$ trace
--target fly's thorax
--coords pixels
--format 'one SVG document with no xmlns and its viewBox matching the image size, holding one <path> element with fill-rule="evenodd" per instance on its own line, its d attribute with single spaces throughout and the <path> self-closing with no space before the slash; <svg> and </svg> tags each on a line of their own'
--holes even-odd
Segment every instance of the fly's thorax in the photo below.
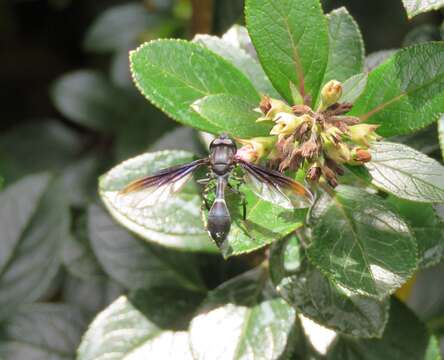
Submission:
<svg viewBox="0 0 444 360">
<path fill-rule="evenodd" d="M 210 161 L 212 170 L 218 175 L 223 175 L 230 171 L 234 165 L 234 161 L 237 148 L 233 140 L 226 136 L 220 136 L 214 140 L 210 145 Z"/>
</svg>

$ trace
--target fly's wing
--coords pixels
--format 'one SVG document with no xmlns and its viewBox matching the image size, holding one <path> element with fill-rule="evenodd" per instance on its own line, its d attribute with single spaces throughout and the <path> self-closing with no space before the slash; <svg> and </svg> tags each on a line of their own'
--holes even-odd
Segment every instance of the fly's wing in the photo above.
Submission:
<svg viewBox="0 0 444 360">
<path fill-rule="evenodd" d="M 152 206 L 157 203 L 163 202 L 167 200 L 169 196 L 181 190 L 186 183 L 191 179 L 193 174 L 200 166 L 208 163 L 208 159 L 201 159 L 189 163 L 164 169 L 153 175 L 141 178 L 132 182 L 119 192 L 118 199 L 121 205 L 133 207 L 139 209 Z"/>
<path fill-rule="evenodd" d="M 258 165 L 243 161 L 238 161 L 239 166 L 244 170 L 246 182 L 255 194 L 264 200 L 288 209 L 305 208 L 313 204 L 313 195 L 308 189 L 298 182 L 278 172 Z"/>
</svg>

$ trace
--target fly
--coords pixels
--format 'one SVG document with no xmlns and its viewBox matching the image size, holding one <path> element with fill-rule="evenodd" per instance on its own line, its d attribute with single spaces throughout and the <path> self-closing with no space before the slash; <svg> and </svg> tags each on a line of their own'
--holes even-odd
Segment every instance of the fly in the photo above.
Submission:
<svg viewBox="0 0 444 360">
<path fill-rule="evenodd" d="M 204 191 L 204 201 L 208 209 L 207 228 L 210 236 L 215 240 L 216 244 L 220 247 L 229 234 L 232 220 L 225 199 L 225 193 L 228 188 L 242 195 L 229 181 L 237 177 L 232 172 L 237 166 L 245 173 L 242 181 L 246 183 L 256 195 L 265 200 L 288 209 L 308 207 L 312 202 L 312 195 L 310 191 L 298 182 L 278 172 L 242 159 L 237 155 L 237 148 L 235 142 L 227 135 L 223 134 L 214 139 L 209 146 L 209 156 L 192 162 L 164 169 L 150 176 L 144 177 L 132 182 L 120 191 L 120 195 L 131 198 L 130 205 L 139 208 L 144 208 L 165 200 L 172 194 L 178 192 L 192 177 L 194 172 L 201 166 L 207 166 L 209 170 L 209 178 L 198 181 L 207 185 Z M 211 180 L 215 180 L 215 201 L 210 205 L 206 196 L 211 189 L 208 185 Z M 244 220 L 246 216 L 246 203 L 242 196 Z"/>
</svg>

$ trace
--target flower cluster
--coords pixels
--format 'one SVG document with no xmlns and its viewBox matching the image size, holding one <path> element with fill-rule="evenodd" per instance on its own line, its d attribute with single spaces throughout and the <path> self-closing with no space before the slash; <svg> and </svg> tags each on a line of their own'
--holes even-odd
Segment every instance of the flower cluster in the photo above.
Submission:
<svg viewBox="0 0 444 360">
<path fill-rule="evenodd" d="M 342 95 L 342 83 L 332 80 L 325 85 L 322 90 L 319 105 L 315 111 L 309 106 L 305 104 L 298 104 L 290 106 L 283 101 L 264 96 L 261 101 L 259 108 L 261 115 L 257 120 L 258 122 L 269 121 L 274 123 L 269 137 L 257 138 L 239 141 L 244 145 L 239 151 L 239 155 L 246 160 L 255 162 L 267 155 L 271 166 L 277 168 L 281 171 L 302 169 L 306 171 L 307 179 L 314 182 L 325 180 L 330 186 L 335 187 L 338 183 L 338 176 L 343 174 L 342 164 L 360 165 L 371 160 L 369 149 L 371 142 L 380 139 L 375 132 L 377 125 L 361 124 L 359 118 L 353 116 L 345 115 L 352 109 L 352 104 L 339 102 Z"/>
</svg>

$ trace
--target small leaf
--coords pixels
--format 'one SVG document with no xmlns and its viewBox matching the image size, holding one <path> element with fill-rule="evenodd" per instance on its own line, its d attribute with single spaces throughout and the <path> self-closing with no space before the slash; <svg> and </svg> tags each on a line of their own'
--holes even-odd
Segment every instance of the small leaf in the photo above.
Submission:
<svg viewBox="0 0 444 360">
<path fill-rule="evenodd" d="M 121 50 L 125 50 L 136 45 L 139 39 L 138 38 L 143 31 L 160 23 L 161 17 L 149 12 L 147 8 L 141 4 L 133 3 L 122 5 L 114 6 L 107 9 L 99 16 L 88 30 L 84 42 L 84 46 L 87 51 L 102 53 L 111 52 Z"/>
<path fill-rule="evenodd" d="M 379 142 L 372 145 L 371 149 L 372 161 L 365 165 L 373 178 L 372 183 L 380 189 L 393 194 L 397 197 L 412 201 L 425 202 L 444 202 L 444 167 L 435 160 L 413 149 L 401 144 L 386 142 Z"/>
<path fill-rule="evenodd" d="M 69 360 L 74 359 L 76 350 L 82 334 L 86 325 L 86 320 L 79 310 L 67 305 L 57 304 L 33 304 L 21 307 L 17 313 L 10 317 L 0 324 L 0 358 L 5 359 L 23 359 L 42 360 L 46 359 L 57 360 Z"/>
<path fill-rule="evenodd" d="M 48 175 L 34 175 L 25 178 L 5 189 L 0 196 L 0 214 L 2 234 L 0 244 L 0 318 L 11 314 L 11 310 L 23 303 L 32 302 L 44 295 L 51 286 L 60 268 L 60 253 L 61 247 L 69 232 L 69 216 L 67 204 L 63 196 L 64 190 L 60 182 L 50 182 Z"/>
<path fill-rule="evenodd" d="M 409 133 L 422 128 L 437 120 L 444 111 L 444 67 L 442 66 L 444 57 L 444 44 L 436 42 L 416 45 L 399 51 L 387 61 L 372 71 L 369 76 L 366 89 L 354 106 L 351 114 L 359 117 L 364 121 L 381 125 L 377 132 L 386 137 Z"/>
<path fill-rule="evenodd" d="M 268 122 L 255 123 L 260 116 L 258 112 L 254 110 L 259 105 L 247 102 L 240 97 L 227 94 L 221 94 L 219 95 L 211 95 L 198 100 L 192 105 L 193 110 L 197 112 L 202 117 L 214 124 L 218 124 L 222 131 L 226 132 L 234 137 L 244 138 L 248 138 L 268 135 L 272 127 Z"/>
<path fill-rule="evenodd" d="M 439 9 L 444 6 L 444 1 L 442 0 L 402 0 L 405 8 L 407 12 L 409 18 L 411 18 L 419 14 L 433 10 L 435 10 Z"/>
<path fill-rule="evenodd" d="M 348 335 L 359 337 L 377 337 L 381 336 L 388 318 L 388 301 L 381 302 L 373 298 L 356 295 L 352 295 L 329 280 L 318 270 L 306 260 L 304 254 L 300 254 L 300 247 L 297 237 L 292 237 L 274 245 L 271 252 L 270 263 L 271 277 L 281 296 L 291 305 L 296 307 L 298 311 L 322 325 Z"/>
<path fill-rule="evenodd" d="M 202 223 L 200 214 L 201 200 L 196 188 L 192 186 L 186 188 L 166 201 L 153 207 L 143 209 L 143 211 L 129 207 L 123 207 L 116 199 L 117 192 L 133 180 L 152 174 L 164 168 L 193 161 L 193 157 L 190 153 L 182 151 L 161 151 L 153 153 L 147 153 L 126 161 L 112 169 L 106 174 L 100 178 L 99 185 L 100 194 L 111 215 L 124 226 L 146 240 L 158 243 L 162 245 L 189 251 L 217 252 L 217 248 L 211 241 Z"/>
<path fill-rule="evenodd" d="M 130 55 L 131 68 L 134 80 L 142 93 L 155 105 L 179 122 L 210 133 L 219 133 L 221 130 L 218 124 L 214 124 L 196 114 L 190 107 L 196 100 L 209 95 L 222 94 L 229 94 L 239 96 L 250 102 L 259 103 L 259 95 L 250 82 L 239 70 L 226 60 L 200 45 L 180 40 L 159 40 L 144 44 Z"/>
<path fill-rule="evenodd" d="M 325 196 L 317 203 L 312 211 L 313 223 L 313 241 L 308 249 L 308 255 L 311 261 L 331 280 L 357 294 L 375 296 L 381 299 L 393 292 L 409 279 L 416 269 L 417 257 L 417 247 L 415 239 L 403 219 L 389 208 L 382 199 L 374 195 L 368 194 L 365 190 L 346 186 L 339 186 L 333 199 Z"/>
<path fill-rule="evenodd" d="M 273 290 L 267 280 L 266 269 L 258 268 L 232 279 L 210 292 L 202 307 L 203 312 L 192 320 L 190 328 L 190 342 L 194 360 L 215 359 L 222 359 L 226 360 L 243 359 L 268 360 L 279 359 L 284 356 L 291 331 L 295 321 L 295 311 L 280 298 L 273 295 Z"/>
<path fill-rule="evenodd" d="M 298 1 L 288 0 L 277 1 L 273 0 L 247 0 L 245 8 L 247 27 L 260 59 L 262 65 L 269 78 L 275 87 L 287 101 L 291 100 L 290 82 L 296 85 L 303 96 L 310 95 L 315 103 L 321 87 L 329 55 L 328 34 L 327 22 L 318 0 L 302 0 Z"/>
<path fill-rule="evenodd" d="M 85 214 L 83 213 L 75 220 L 73 233 L 69 234 L 68 238 L 65 240 L 62 251 L 62 261 L 69 273 L 82 279 L 103 279 L 105 275 L 92 250 L 87 230 L 87 219 Z"/>
<path fill-rule="evenodd" d="M 91 206 L 88 211 L 89 231 L 93 249 L 104 269 L 114 280 L 129 289 L 135 289 L 167 284 L 200 290 L 204 287 L 194 258 L 192 254 L 181 253 L 148 243 L 136 238 L 120 227 L 99 206 Z"/>
<path fill-rule="evenodd" d="M 127 296 L 122 296 L 115 301 L 106 309 L 96 317 L 83 337 L 82 342 L 78 350 L 77 360 L 95 360 L 101 358 L 111 360 L 120 360 L 126 358 L 134 358 L 172 360 L 180 359 L 187 360 L 193 360 L 189 346 L 188 333 L 183 330 L 183 323 L 187 321 L 190 313 L 192 313 L 202 300 L 201 295 L 192 292 L 171 288 L 154 288 L 149 290 L 139 290 L 131 293 Z"/>
<path fill-rule="evenodd" d="M 357 24 L 346 8 L 342 7 L 333 11 L 327 16 L 329 29 L 329 56 L 323 82 L 324 84 L 331 80 L 336 80 L 342 82 L 353 76 L 362 72 L 364 64 L 364 53 L 365 53 L 362 36 Z"/>
<path fill-rule="evenodd" d="M 417 241 L 419 257 L 418 266 L 423 269 L 429 267 L 438 263 L 444 259 L 444 223 L 439 217 L 431 204 L 418 203 L 399 199 L 391 195 L 388 200 L 395 208 L 398 213 L 409 223 L 410 227 L 413 231 Z"/>
<path fill-rule="evenodd" d="M 438 133 L 439 139 L 442 155 L 443 161 L 444 159 L 444 116 L 442 116 L 438 122 Z"/>
<path fill-rule="evenodd" d="M 109 131 L 115 128 L 121 119 L 126 118 L 126 105 L 119 90 L 114 87 L 104 76 L 97 72 L 84 70 L 66 74 L 59 78 L 53 85 L 51 91 L 52 100 L 57 109 L 65 116 L 69 119 L 86 127 L 101 131 Z"/>
<path fill-rule="evenodd" d="M 221 247 L 222 253 L 225 258 L 232 256 L 251 252 L 274 242 L 284 237 L 299 228 L 303 226 L 307 211 L 303 209 L 291 211 L 261 199 L 245 186 L 240 189 L 245 195 L 247 204 L 246 209 L 246 220 L 243 219 L 243 210 L 241 200 L 237 194 L 227 194 L 226 199 L 232 220 L 231 229 L 227 239 Z M 205 211 L 204 217 L 207 215 Z"/>
<path fill-rule="evenodd" d="M 392 299 L 389 321 L 381 339 L 358 339 L 342 336 L 334 344 L 327 356 L 327 360 L 396 360 L 400 359 L 407 360 L 429 360 L 426 356 L 428 345 L 430 338 L 426 328 L 406 306 L 394 299 Z"/>
<path fill-rule="evenodd" d="M 193 41 L 202 45 L 226 59 L 234 65 L 248 77 L 259 93 L 270 96 L 274 98 L 279 98 L 279 95 L 273 87 L 270 81 L 264 72 L 259 62 L 239 47 L 237 47 L 222 39 L 215 36 L 203 35 L 197 35 Z"/>
<path fill-rule="evenodd" d="M 359 97 L 364 91 L 367 84 L 368 76 L 367 74 L 361 73 L 362 74 L 357 74 L 353 76 L 346 80 L 343 84 L 343 92 L 341 97 L 340 102 L 352 103 L 353 104 Z"/>
</svg>

